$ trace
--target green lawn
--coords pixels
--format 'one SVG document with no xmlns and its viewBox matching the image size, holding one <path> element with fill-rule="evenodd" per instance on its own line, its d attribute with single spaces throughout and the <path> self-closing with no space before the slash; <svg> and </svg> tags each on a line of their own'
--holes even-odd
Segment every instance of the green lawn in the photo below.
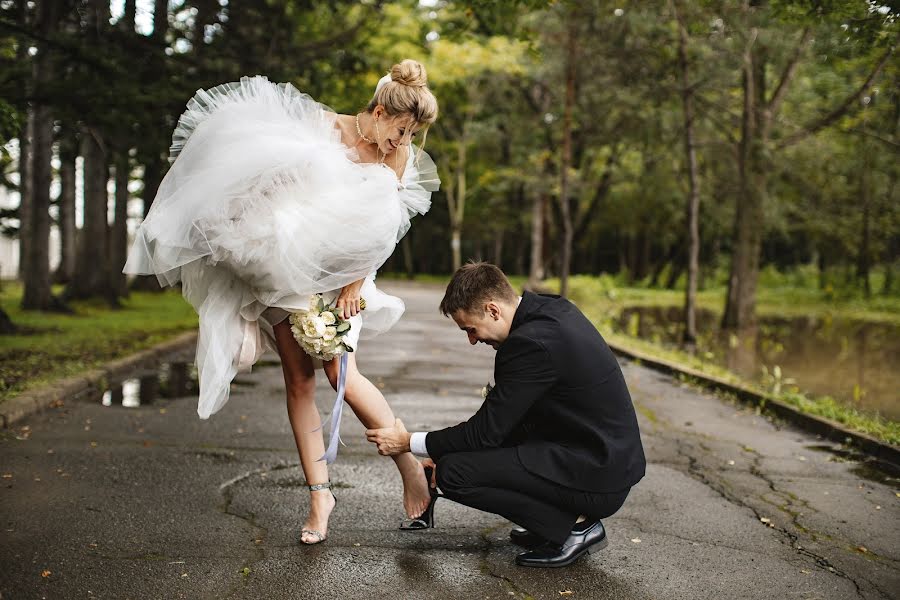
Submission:
<svg viewBox="0 0 900 600">
<path fill-rule="evenodd" d="M 161 293 L 136 292 L 123 302 L 121 309 L 112 310 L 103 302 L 74 302 L 71 306 L 75 311 L 74 315 L 21 311 L 20 306 L 22 289 L 19 283 L 4 282 L 0 291 L 0 305 L 16 325 L 22 329 L 22 333 L 0 337 L 0 402 L 54 380 L 74 375 L 112 360 L 124 357 L 197 327 L 197 316 L 178 291 L 171 290 Z"/>
</svg>

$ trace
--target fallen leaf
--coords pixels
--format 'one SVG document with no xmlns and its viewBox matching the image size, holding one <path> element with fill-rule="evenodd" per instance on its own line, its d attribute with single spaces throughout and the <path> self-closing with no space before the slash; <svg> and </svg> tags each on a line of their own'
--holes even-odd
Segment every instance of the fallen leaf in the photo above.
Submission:
<svg viewBox="0 0 900 600">
<path fill-rule="evenodd" d="M 560 591 L 559 594 L 561 596 L 569 596 L 574 594 L 574 592 L 570 590 L 563 590 L 565 591 Z"/>
<path fill-rule="evenodd" d="M 99 444 L 95 441 L 91 441 L 90 444 L 90 445 L 92 448 L 96 448 L 98 445 Z"/>
<path fill-rule="evenodd" d="M 249 575 L 251 571 L 249 567 L 245 567 L 239 572 L 245 577 Z"/>
<path fill-rule="evenodd" d="M 807 460 L 805 456 L 798 456 L 798 460 L 802 461 L 806 461 Z"/>
<path fill-rule="evenodd" d="M 735 465 L 735 461 L 734 460 L 730 460 L 726 462 L 728 463 L 727 464 L 731 466 Z"/>
<path fill-rule="evenodd" d="M 875 509 L 877 510 L 881 510 L 881 506 L 880 505 L 876 505 Z"/>
<path fill-rule="evenodd" d="M 3 479 L 11 479 L 13 478 L 13 474 L 9 473 L 4 473 L 2 476 Z"/>
<path fill-rule="evenodd" d="M 812 572 L 810 571 L 805 569 L 801 569 L 800 572 L 804 574 L 809 574 Z"/>
<path fill-rule="evenodd" d="M 181 577 L 183 578 L 188 577 L 188 574 L 186 573 L 182 573 Z"/>
<path fill-rule="evenodd" d="M 159 410 L 159 414 L 166 414 L 167 410 L 168 409 L 162 408 L 160 409 Z"/>
<path fill-rule="evenodd" d="M 867 553 L 868 551 L 866 547 L 862 546 L 858 546 L 857 549 L 859 551 L 862 553 Z"/>
<path fill-rule="evenodd" d="M 50 570 L 43 570 L 41 574 L 42 577 L 45 578 L 49 577 L 52 574 Z"/>
<path fill-rule="evenodd" d="M 639 538 L 633 538 L 630 540 L 634 543 L 641 543 L 641 539 Z"/>
</svg>

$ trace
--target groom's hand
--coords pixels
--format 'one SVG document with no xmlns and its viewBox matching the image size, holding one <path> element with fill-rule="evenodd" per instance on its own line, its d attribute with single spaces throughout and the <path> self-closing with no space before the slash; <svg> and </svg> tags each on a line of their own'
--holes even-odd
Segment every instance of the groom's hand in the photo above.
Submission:
<svg viewBox="0 0 900 600">
<path fill-rule="evenodd" d="M 411 435 L 406 429 L 401 420 L 397 418 L 393 427 L 378 429 L 370 429 L 366 430 L 366 436 L 368 441 L 376 444 L 379 454 L 386 456 L 390 456 L 410 452 L 410 443 Z"/>
</svg>

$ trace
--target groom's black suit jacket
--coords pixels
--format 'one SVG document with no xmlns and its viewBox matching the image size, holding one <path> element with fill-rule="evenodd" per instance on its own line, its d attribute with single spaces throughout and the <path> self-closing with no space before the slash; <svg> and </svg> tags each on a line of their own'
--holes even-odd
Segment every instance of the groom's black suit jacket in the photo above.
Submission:
<svg viewBox="0 0 900 600">
<path fill-rule="evenodd" d="M 523 465 L 528 471 L 569 488 L 592 492 L 615 492 L 627 490 L 643 477 L 646 465 L 634 408 L 617 360 L 599 333 L 583 314 L 569 301 L 556 296 L 537 295 L 526 291 L 516 311 L 508 337 L 498 349 L 495 360 L 494 387 L 479 410 L 467 421 L 445 429 L 428 433 L 426 443 L 429 455 L 438 462 L 445 454 L 514 446 Z"/>
</svg>

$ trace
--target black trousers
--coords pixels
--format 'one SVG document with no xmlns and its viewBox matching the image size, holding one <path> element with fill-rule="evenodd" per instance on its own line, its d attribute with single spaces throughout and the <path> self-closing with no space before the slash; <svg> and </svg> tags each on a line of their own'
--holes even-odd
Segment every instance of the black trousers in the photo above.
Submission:
<svg viewBox="0 0 900 600">
<path fill-rule="evenodd" d="M 586 492 L 565 487 L 528 471 L 521 463 L 515 448 L 509 447 L 444 455 L 437 464 L 436 477 L 440 489 L 447 498 L 467 506 L 499 515 L 554 543 L 562 544 L 568 536 L 579 515 L 585 515 L 592 520 L 605 518 L 615 513 L 622 505 L 630 490 L 613 493 Z"/>
</svg>

